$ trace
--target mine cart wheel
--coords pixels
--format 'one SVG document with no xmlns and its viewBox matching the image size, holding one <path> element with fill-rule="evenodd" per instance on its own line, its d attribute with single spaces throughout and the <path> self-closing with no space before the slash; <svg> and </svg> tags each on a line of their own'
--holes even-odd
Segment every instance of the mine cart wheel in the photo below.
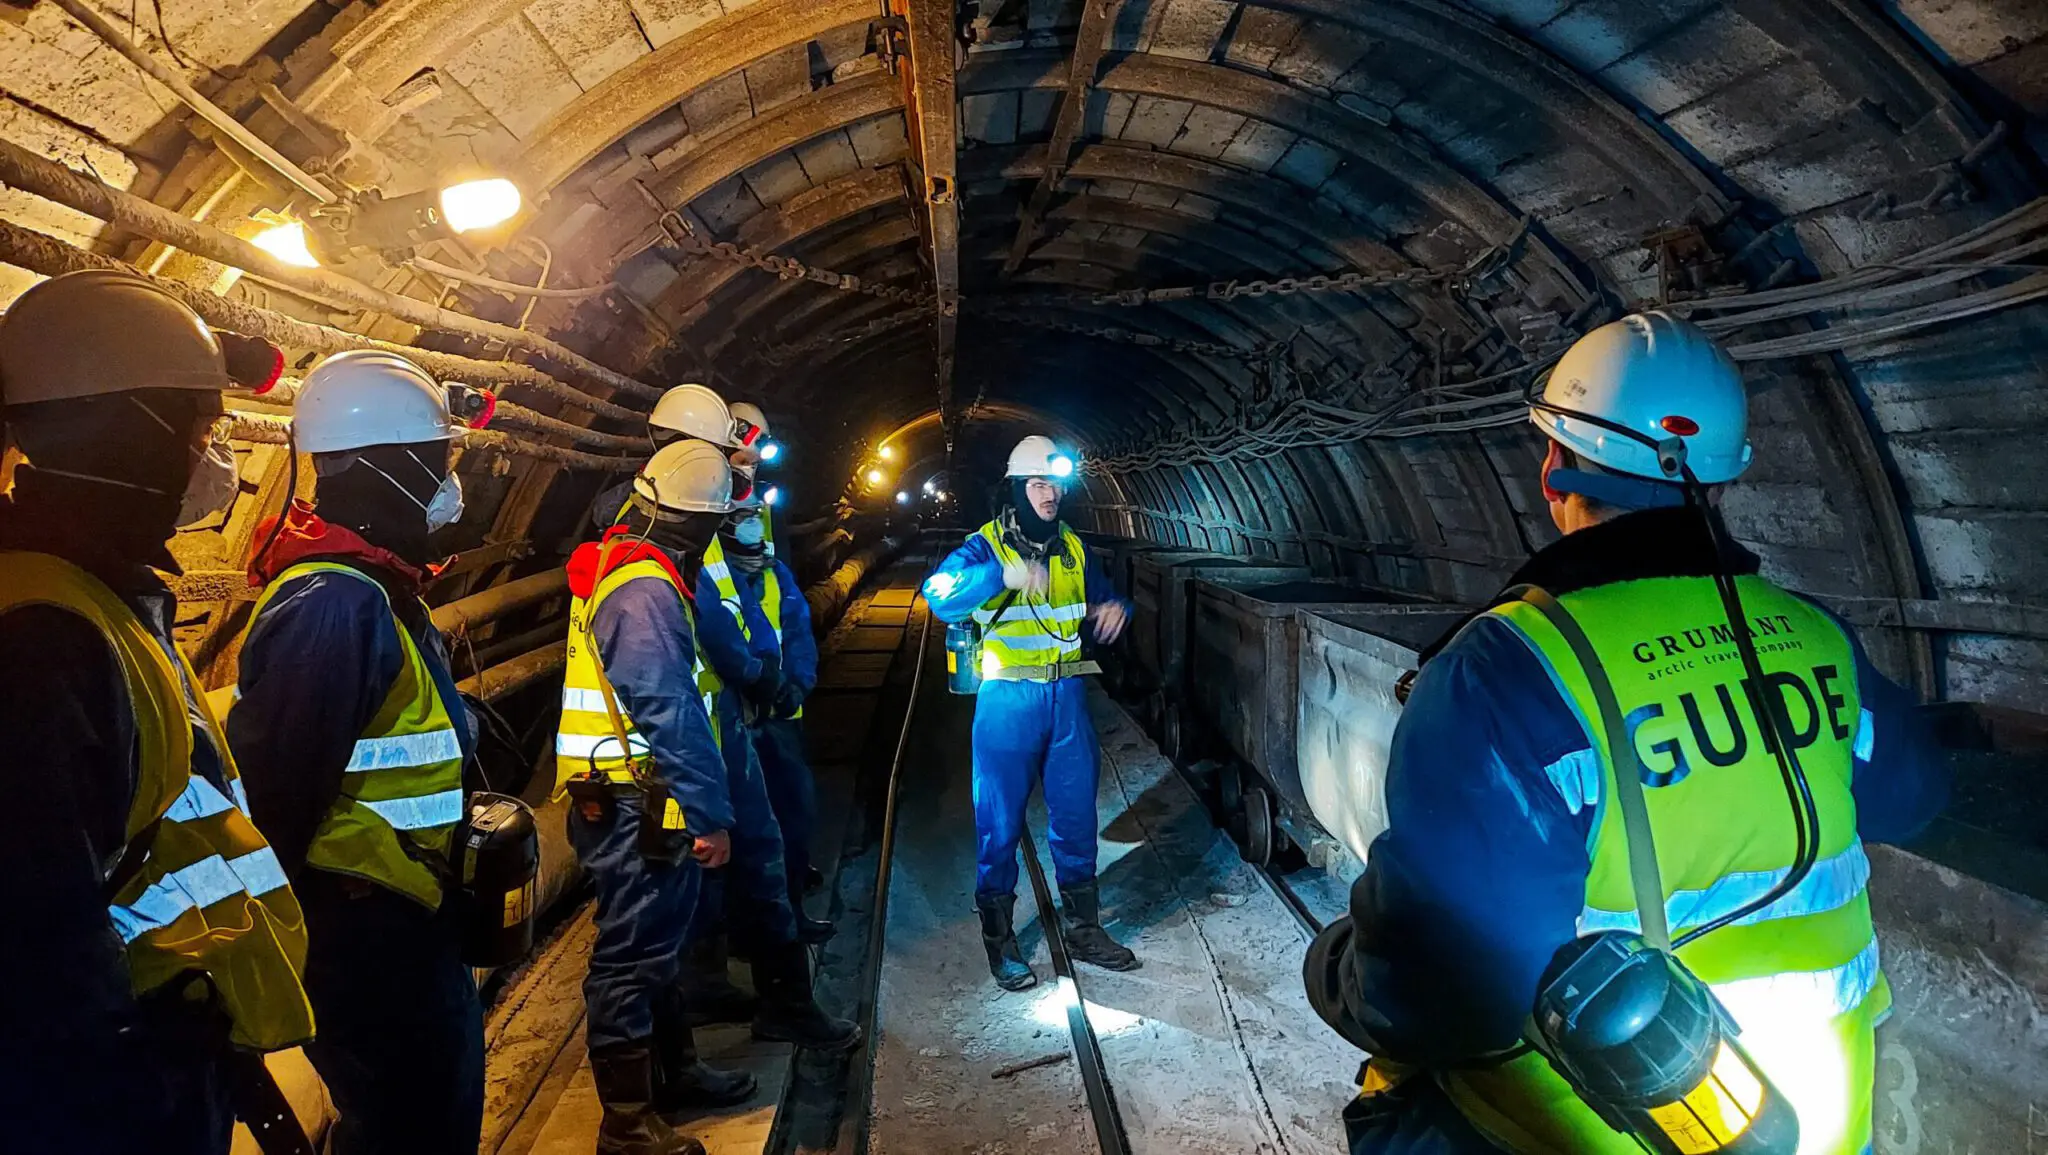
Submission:
<svg viewBox="0 0 2048 1155">
<path fill-rule="evenodd" d="M 1147 731 L 1156 736 L 1159 731 L 1166 704 L 1165 696 L 1162 690 L 1154 689 L 1141 700 L 1140 719 Z"/>
<path fill-rule="evenodd" d="M 1186 707 L 1180 703 L 1170 703 L 1165 706 L 1160 724 L 1160 748 L 1170 762 L 1177 767 L 1185 767 L 1197 759 L 1199 753 L 1192 724 Z"/>
<path fill-rule="evenodd" d="M 1263 868 L 1271 863 L 1277 839 L 1274 809 L 1271 794 L 1262 786 L 1254 785 L 1245 789 L 1243 796 L 1244 837 L 1240 844 L 1241 857 L 1249 864 Z"/>
<path fill-rule="evenodd" d="M 1213 780 L 1213 791 L 1210 800 L 1220 825 L 1230 830 L 1241 812 L 1244 790 L 1243 769 L 1235 760 L 1225 759 L 1216 768 Z"/>
</svg>

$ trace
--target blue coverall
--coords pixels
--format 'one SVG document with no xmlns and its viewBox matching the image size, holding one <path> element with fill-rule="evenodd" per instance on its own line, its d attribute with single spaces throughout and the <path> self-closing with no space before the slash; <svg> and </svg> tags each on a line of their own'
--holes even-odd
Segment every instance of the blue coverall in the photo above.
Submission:
<svg viewBox="0 0 2048 1155">
<path fill-rule="evenodd" d="M 17 927 L 0 950 L 0 1144 L 23 1155 L 145 1150 L 170 1155 L 219 1155 L 228 1149 L 233 1120 L 219 1066 L 211 1057 L 225 1041 L 225 1025 L 190 1014 L 169 999 L 136 1000 L 122 946 L 109 918 L 103 874 L 120 853 L 137 780 L 135 717 L 120 666 L 100 632 L 77 616 L 54 607 L 28 606 L 0 615 L 0 789 L 20 803 L 22 816 L 0 840 L 0 903 Z M 0 550 L 45 551 L 71 560 L 108 585 L 169 651 L 176 602 L 161 580 L 146 567 L 108 557 L 91 541 L 98 519 L 79 512 L 100 507 L 64 494 L 75 484 L 27 470 L 17 479 L 16 506 L 0 503 Z M 194 770 L 219 788 L 226 784 L 210 744 L 194 732 Z M 30 504 L 63 516 L 30 516 Z M 176 564 L 164 553 L 155 563 L 168 571 Z M 33 504 L 21 499 L 31 488 L 40 496 Z"/>
<path fill-rule="evenodd" d="M 759 682 L 778 658 L 771 629 L 756 598 L 743 608 L 753 640 L 741 631 L 739 621 L 721 600 L 714 580 L 700 574 L 697 585 L 700 641 L 706 660 L 724 683 L 716 702 L 728 784 L 735 816 L 732 855 L 724 880 L 714 877 L 696 933 L 714 935 L 725 912 L 726 885 L 734 887 L 733 928 L 741 943 L 779 944 L 795 941 L 796 926 L 786 871 L 784 839 L 753 742 L 753 729 L 743 722 L 742 688 Z M 734 566 L 736 586 L 743 576 Z"/>
<path fill-rule="evenodd" d="M 671 864 L 649 861 L 638 848 L 639 802 L 622 793 L 605 818 L 590 822 L 572 807 L 568 830 L 573 849 L 595 881 L 597 937 L 584 986 L 591 1049 L 653 1037 L 658 1002 L 669 997 L 679 976 L 681 948 L 696 916 L 705 872 L 693 858 Z M 728 794 L 722 760 L 693 675 L 695 642 L 690 621 L 675 589 L 656 577 L 628 580 L 609 593 L 593 615 L 592 632 L 600 659 L 624 712 L 651 748 L 655 772 L 683 811 L 688 830 L 699 832 L 735 831 L 734 805 Z"/>
<path fill-rule="evenodd" d="M 799 907 L 811 862 L 811 849 L 817 822 L 815 782 L 805 752 L 802 720 L 773 714 L 762 721 L 756 735 L 756 746 L 771 801 L 783 832 L 792 904 Z M 798 704 L 809 698 L 817 684 L 819 656 L 808 603 L 788 568 L 777 559 L 773 563 L 780 592 L 782 675 L 786 686 L 794 687 Z M 758 575 L 739 575 L 743 598 L 751 594 L 757 606 L 765 593 L 765 579 Z"/>
<path fill-rule="evenodd" d="M 977 833 L 977 897 L 1008 898 L 1015 894 L 1019 870 L 1017 854 L 1032 786 L 1042 776 L 1056 879 L 1060 886 L 1087 884 L 1096 878 L 1097 832 L 1095 800 L 1100 754 L 1082 678 L 1066 677 L 1052 681 L 986 680 L 977 697 L 973 730 L 973 788 Z M 976 533 L 942 562 L 933 575 L 953 574 L 952 582 L 925 582 L 925 596 L 932 611 L 942 622 L 959 622 L 1004 593 L 1002 566 L 988 542 Z M 1084 553 L 1085 597 L 1090 607 L 1121 600 L 1093 558 Z"/>
<path fill-rule="evenodd" d="M 431 1155 L 474 1149 L 482 1126 L 484 1057 L 481 1008 L 471 972 L 461 959 L 456 903 L 431 912 L 410 897 L 366 881 L 305 865 L 308 849 L 339 791 L 355 743 L 381 708 L 406 659 L 393 627 L 394 609 L 418 648 L 456 729 L 466 762 L 474 756 L 472 732 L 451 675 L 444 641 L 411 593 L 395 589 L 388 603 L 375 586 L 347 575 L 316 573 L 285 581 L 256 619 L 240 654 L 239 700 L 226 721 L 228 738 L 242 772 L 253 821 L 266 833 L 305 910 L 309 939 L 304 981 L 316 1015 L 317 1036 L 304 1049 L 334 1098 L 340 1116 L 332 1140 L 338 1154 L 415 1152 Z M 380 570 L 358 564 L 369 577 L 384 577 Z"/>
<path fill-rule="evenodd" d="M 1305 968 L 1311 1003 L 1338 1032 L 1372 1054 L 1423 1067 L 1457 1065 L 1519 1041 L 1543 971 L 1559 947 L 1576 937 L 1590 865 L 1587 848 L 1598 807 L 1569 808 L 1552 774 L 1589 746 L 1585 729 L 1527 643 L 1502 621 L 1482 615 L 1426 660 L 1392 740 L 1386 787 L 1390 827 L 1371 845 L 1368 868 L 1351 890 L 1349 915 L 1319 936 Z M 1946 770 L 1907 693 L 1877 671 L 1857 645 L 1856 686 L 1876 725 L 1875 742 L 1856 762 L 1852 784 L 1860 834 L 1866 841 L 1897 842 L 1912 838 L 1938 813 L 1946 796 Z M 1555 595 L 1626 580 L 1712 574 L 1713 555 L 1691 511 L 1641 512 L 1569 535 L 1536 555 L 1508 584 L 1537 584 Z M 1494 1153 L 1428 1078 L 1415 1078 L 1365 1127 L 1353 1130 L 1353 1155 L 1490 1155 Z"/>
</svg>

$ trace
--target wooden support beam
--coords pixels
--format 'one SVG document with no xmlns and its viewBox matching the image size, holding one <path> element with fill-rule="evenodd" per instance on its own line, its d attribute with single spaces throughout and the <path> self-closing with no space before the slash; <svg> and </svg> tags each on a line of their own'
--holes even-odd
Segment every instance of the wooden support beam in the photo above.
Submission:
<svg viewBox="0 0 2048 1155">
<path fill-rule="evenodd" d="M 958 199 L 956 181 L 957 153 L 957 112 L 955 22 L 955 0 L 888 0 L 890 14 L 904 19 L 905 33 L 897 55 L 898 75 L 904 85 L 906 117 L 911 148 L 907 173 L 933 279 L 938 403 L 951 437 L 952 389 L 960 284 Z"/>
<path fill-rule="evenodd" d="M 1094 82 L 1105 47 L 1110 26 L 1121 0 L 1086 0 L 1070 58 L 1066 84 L 1047 151 L 1044 169 L 1021 213 L 1014 242 L 1001 270 L 1003 278 L 1011 277 L 1022 264 L 1038 236 L 1044 215 L 1069 163 L 1084 120 L 1088 93 Z"/>
</svg>

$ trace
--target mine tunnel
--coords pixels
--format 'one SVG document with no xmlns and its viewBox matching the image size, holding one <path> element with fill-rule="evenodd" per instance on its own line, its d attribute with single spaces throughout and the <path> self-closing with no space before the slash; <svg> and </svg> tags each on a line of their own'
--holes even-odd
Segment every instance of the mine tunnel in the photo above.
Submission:
<svg viewBox="0 0 2048 1155">
<path fill-rule="evenodd" d="M 1710 499 L 1656 474 L 1760 574 L 1717 587 L 1791 608 L 1838 656 L 1746 755 L 1720 749 L 1712 685 L 1624 732 L 1646 789 L 1622 791 L 1595 692 L 1473 690 L 1454 710 L 1476 733 L 1511 695 L 1548 694 L 1588 760 L 1540 756 L 1493 836 L 1520 847 L 1531 807 L 1614 828 L 1628 797 L 1713 788 L 1714 769 L 1740 762 L 1761 831 L 1800 827 L 1798 795 L 1778 788 L 1795 746 L 1815 773 L 1878 775 L 1867 736 L 1906 726 L 1922 744 L 1917 770 L 1943 803 L 1893 832 L 1848 833 L 1863 781 L 1817 803 L 1818 847 L 1719 880 L 1847 887 L 1811 920 L 1868 906 L 1854 1051 L 1831 1107 L 1786 1088 L 1722 1081 L 1721 1114 L 1791 1091 L 1807 1154 L 2048 1150 L 2048 8 L 2041 0 L 0 0 L 0 304 L 109 272 L 191 312 L 228 372 L 218 393 L 234 490 L 146 560 L 175 596 L 166 626 L 233 745 L 262 701 L 352 691 L 341 650 L 304 652 L 257 685 L 265 577 L 292 496 L 324 504 L 349 475 L 308 447 L 301 411 L 334 365 L 378 350 L 405 357 L 455 429 L 437 435 L 461 485 L 396 636 L 439 716 L 361 743 L 465 729 L 462 789 L 517 796 L 531 810 L 537 868 L 504 909 L 532 935 L 469 969 L 484 1052 L 420 1114 L 481 1097 L 479 1148 L 495 1155 L 694 1149 L 618 1145 L 622 1061 L 585 1007 L 620 917 L 558 784 L 566 702 L 606 735 L 574 561 L 625 503 L 624 482 L 662 501 L 649 415 L 671 389 L 696 384 L 766 416 L 740 421 L 779 571 L 818 639 L 815 684 L 797 721 L 815 794 L 790 914 L 828 933 L 789 956 L 691 923 L 688 967 L 725 965 L 738 996 L 811 984 L 810 1008 L 858 1037 L 795 1040 L 734 1022 L 698 1026 L 700 1060 L 753 1087 L 647 1125 L 714 1152 L 1634 1151 L 1611 1118 L 1597 1142 L 1549 1148 L 1446 1122 L 1446 1146 L 1390 1147 L 1346 1111 L 1400 1052 L 1327 1022 L 1311 945 L 1349 925 L 1348 951 L 1452 938 L 1449 899 L 1406 920 L 1343 920 L 1387 899 L 1391 859 L 1440 843 L 1496 870 L 1502 896 L 1527 861 L 1434 825 L 1424 791 L 1468 764 L 1399 737 L 1432 672 L 1575 534 L 1553 483 L 1578 341 L 1618 331 L 1683 335 L 1710 350 L 1748 414 L 1740 476 L 1717 477 Z M 455 1077 L 376 998 L 337 1004 L 308 970 L 314 1020 L 216 1059 L 236 1071 L 234 1151 L 466 1151 L 476 1106 L 453 1133 L 414 1145 L 367 1140 L 365 1102 Z M 68 946 L 0 962 L 1 1148 L 22 1151 L 228 1151 L 228 1139 L 127 1135 L 114 1067 L 67 1112 L 29 1074 L 153 994 L 63 996 Z M 1016 965 L 1037 985 L 1004 989 L 986 912 L 992 701 L 1046 690 L 1023 813 Z M 63 347 L 77 315 L 40 313 L 0 339 L 0 552 L 57 483 L 48 423 L 11 358 L 97 365 L 98 348 Z M 1003 648 L 1004 606 L 1038 600 L 1091 624 L 1081 649 L 1006 649 L 1040 681 L 1006 681 L 990 649 L 956 646 L 958 561 L 1006 575 L 977 647 Z M 1614 663 L 1697 675 L 1690 654 L 1789 660 L 1767 614 L 1741 644 L 1715 601 L 1709 622 L 1641 605 Z M 306 904 L 298 951 L 335 951 L 333 911 L 414 866 L 336 848 L 335 813 L 286 861 Z M 0 687 L 16 703 L 69 683 L 60 654 L 5 625 L 44 598 L 1 551 Z M 52 714 L 0 708 L 4 774 L 29 824 L 82 823 L 21 750 Z M 162 806 L 98 846 L 98 886 L 160 886 Z M 1014 539 L 977 531 L 1060 492 L 1049 585 L 1009 577 Z M 58 862 L 40 853 L 4 859 L 16 909 L 48 910 Z M 1691 980 L 1736 1010 L 1715 1021 L 1762 1055 L 1772 1025 L 1713 974 Z M 104 965 L 156 942 L 115 898 L 110 927 L 87 927 Z M 749 918 L 737 867 L 671 866 Z M 409 1062 L 334 1085 L 322 1048 Z M 292 760 L 233 750 L 261 804 Z M 1447 966 L 1425 989 L 1445 1005 L 1483 1004 Z M 1724 815 L 1693 809 L 1685 846 L 1714 847 Z M 1638 447 L 1642 454 L 1699 432 L 1681 413 Z M 1442 1071 L 1403 1086 L 1455 1115 Z M 410 897 L 433 910 L 454 876 L 422 874 Z M 1523 912 L 1501 897 L 1483 921 L 1506 937 Z M 1048 437 L 1057 453 L 1019 468 L 1020 442 Z M 1624 854 L 1589 835 L 1577 869 Z"/>
</svg>

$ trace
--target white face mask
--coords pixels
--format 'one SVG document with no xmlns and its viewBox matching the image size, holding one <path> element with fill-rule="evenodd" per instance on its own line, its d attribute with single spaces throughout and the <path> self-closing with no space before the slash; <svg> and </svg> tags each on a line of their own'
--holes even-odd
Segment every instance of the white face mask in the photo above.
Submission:
<svg viewBox="0 0 2048 1155">
<path fill-rule="evenodd" d="M 431 532 L 440 530 L 459 521 L 464 509 L 462 488 L 458 477 L 452 469 L 440 478 L 436 489 L 428 501 L 422 502 L 410 491 L 368 461 L 361 462 L 384 478 L 423 510 L 427 529 Z M 406 455 L 431 476 L 434 472 L 409 450 Z"/>
<path fill-rule="evenodd" d="M 239 475 L 237 463 L 230 446 L 216 439 L 210 443 L 195 465 L 182 496 L 176 524 L 180 528 L 187 528 L 229 511 L 239 495 Z"/>
<path fill-rule="evenodd" d="M 765 538 L 765 528 L 761 519 L 757 513 L 737 523 L 734 529 L 735 540 L 742 545 L 750 546 L 759 545 Z"/>
</svg>

